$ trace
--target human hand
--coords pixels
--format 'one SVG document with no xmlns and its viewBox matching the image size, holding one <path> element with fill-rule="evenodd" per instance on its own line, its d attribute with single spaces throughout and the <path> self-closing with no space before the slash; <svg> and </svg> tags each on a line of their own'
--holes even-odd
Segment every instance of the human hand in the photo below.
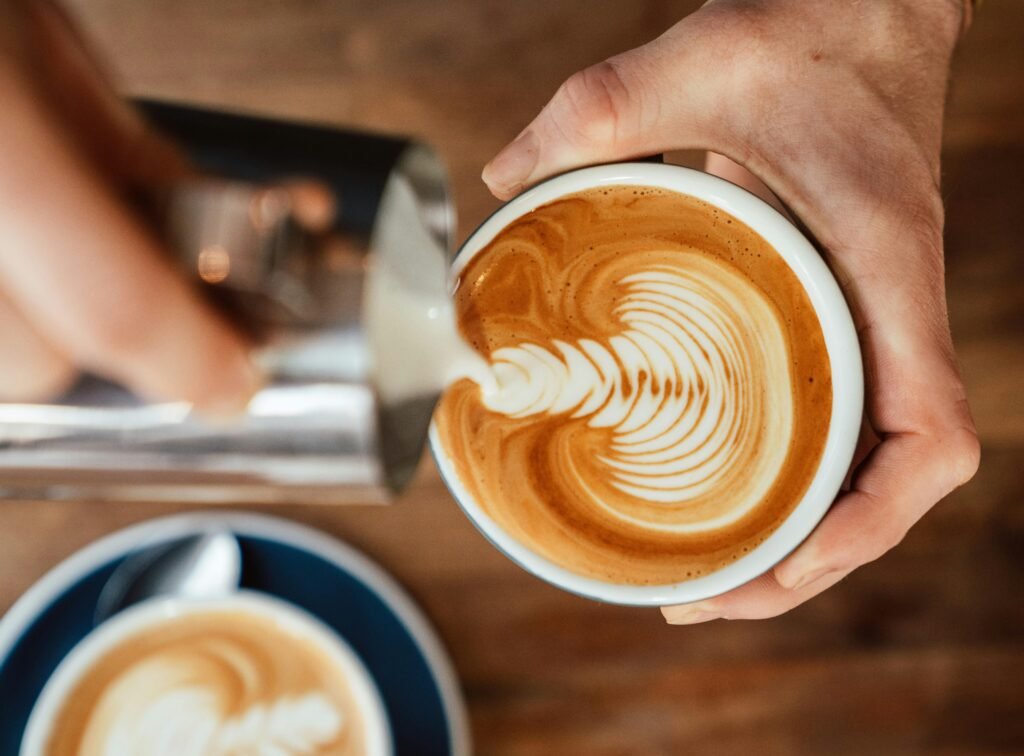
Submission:
<svg viewBox="0 0 1024 756">
<path fill-rule="evenodd" d="M 749 186 L 763 180 L 814 236 L 851 305 L 865 357 L 867 422 L 849 485 L 811 536 L 770 573 L 723 595 L 694 604 L 662 609 L 669 623 L 687 624 L 719 618 L 750 619 L 773 617 L 802 603 L 892 548 L 929 508 L 976 473 L 980 450 L 953 351 L 945 300 L 939 162 L 943 109 L 950 59 L 960 31 L 963 10 L 959 0 L 908 0 L 886 3 L 837 3 L 826 0 L 714 0 L 650 43 L 571 76 L 532 123 L 484 169 L 483 179 L 497 196 L 505 199 L 543 178 L 579 166 L 689 148 L 704 148 L 730 159 L 713 158 L 709 167 L 729 170 L 729 177 Z"/>
<path fill-rule="evenodd" d="M 0 0 L 0 101 L 5 105 L 0 127 L 0 375 L 0 401 L 41 399 L 56 394 L 71 382 L 80 367 L 119 381 L 148 397 L 185 399 L 212 413 L 229 413 L 244 406 L 257 386 L 245 341 L 214 313 L 180 275 L 124 199 L 127 193 L 186 170 L 175 150 L 150 131 L 136 113 L 112 92 L 66 17 L 48 0 Z"/>
</svg>

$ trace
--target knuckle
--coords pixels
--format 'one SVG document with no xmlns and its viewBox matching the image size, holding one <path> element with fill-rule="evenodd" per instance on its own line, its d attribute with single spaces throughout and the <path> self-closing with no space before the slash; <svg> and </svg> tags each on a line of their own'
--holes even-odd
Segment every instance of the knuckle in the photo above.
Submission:
<svg viewBox="0 0 1024 756">
<path fill-rule="evenodd" d="M 912 523 L 898 517 L 873 517 L 871 521 L 865 525 L 861 537 L 847 541 L 845 547 L 838 549 L 844 556 L 832 566 L 844 570 L 853 570 L 877 560 L 901 544 L 909 532 Z M 874 512 L 884 512 L 889 508 L 883 499 L 870 495 L 869 505 Z"/>
<path fill-rule="evenodd" d="M 873 562 L 881 558 L 886 554 L 900 545 L 909 531 L 907 527 L 888 520 L 877 524 L 863 533 L 861 537 L 843 549 L 840 556 L 832 561 L 831 565 L 834 570 L 851 571 Z"/>
<path fill-rule="evenodd" d="M 851 571 L 878 560 L 897 547 L 902 543 L 909 531 L 907 527 L 890 522 L 880 524 L 868 534 L 864 534 L 859 543 L 849 548 L 842 558 L 835 561 L 833 566 L 835 570 Z"/>
<path fill-rule="evenodd" d="M 566 118 L 572 125 L 572 137 L 586 144 L 615 142 L 619 137 L 624 122 L 634 103 L 634 95 L 623 77 L 621 64 L 612 59 L 604 61 L 574 74 L 562 85 L 560 101 L 564 112 L 557 114 Z"/>
<path fill-rule="evenodd" d="M 864 199 L 858 204 L 868 212 L 864 213 L 871 219 L 870 228 L 884 244 L 890 244 L 895 239 L 900 239 L 916 252 L 925 253 L 925 259 L 933 261 L 941 266 L 943 245 L 944 210 L 941 197 L 936 189 L 929 185 L 930 180 L 919 166 L 907 166 L 902 174 L 901 189 L 891 188 L 880 190 L 876 187 L 864 185 L 861 189 Z"/>
<path fill-rule="evenodd" d="M 950 451 L 948 452 L 950 473 L 954 488 L 962 486 L 971 480 L 979 469 L 981 457 L 981 445 L 977 432 L 970 428 L 962 428 L 956 434 L 950 445 Z"/>
<path fill-rule="evenodd" d="M 902 220 L 912 235 L 916 246 L 923 251 L 929 253 L 930 258 L 941 263 L 944 245 L 943 239 L 944 219 L 944 210 L 941 198 L 937 192 L 925 192 L 917 200 L 905 202 Z"/>
<path fill-rule="evenodd" d="M 870 553 L 861 563 L 864 564 L 877 560 L 901 544 L 909 531 L 906 527 L 893 526 L 882 531 L 876 543 L 875 547 Z M 860 565 L 851 565 L 852 568 Z"/>
</svg>

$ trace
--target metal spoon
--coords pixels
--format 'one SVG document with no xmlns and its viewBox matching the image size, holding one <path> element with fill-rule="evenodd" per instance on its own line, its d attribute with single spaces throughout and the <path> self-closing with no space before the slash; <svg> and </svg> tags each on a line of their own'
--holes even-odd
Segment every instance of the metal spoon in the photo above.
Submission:
<svg viewBox="0 0 1024 756">
<path fill-rule="evenodd" d="M 238 588 L 241 575 L 241 552 L 237 538 L 225 528 L 214 528 L 142 550 L 126 558 L 114 571 L 101 591 L 94 615 L 94 624 L 98 625 L 115 614 L 131 605 L 152 597 L 169 596 L 192 598 L 213 598 L 230 594 Z"/>
</svg>

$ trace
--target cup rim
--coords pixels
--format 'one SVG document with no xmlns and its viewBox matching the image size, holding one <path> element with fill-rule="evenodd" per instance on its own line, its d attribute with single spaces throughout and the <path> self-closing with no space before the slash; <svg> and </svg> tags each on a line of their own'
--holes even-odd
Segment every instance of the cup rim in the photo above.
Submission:
<svg viewBox="0 0 1024 756">
<path fill-rule="evenodd" d="M 281 598 L 248 589 L 240 589 L 224 596 L 199 598 L 166 596 L 148 599 L 125 609 L 96 627 L 82 638 L 59 663 L 44 685 L 29 715 L 19 753 L 23 756 L 36 756 L 44 752 L 46 742 L 53 730 L 55 716 L 72 688 L 101 655 L 129 636 L 153 626 L 163 620 L 225 609 L 248 611 L 280 623 L 307 637 L 330 654 L 337 664 L 345 669 L 356 705 L 365 725 L 368 753 L 382 756 L 393 753 L 393 744 L 385 705 L 371 674 L 353 648 L 335 631 L 313 614 Z"/>
<path fill-rule="evenodd" d="M 568 592 L 607 603 L 642 606 L 659 606 L 690 603 L 720 595 L 769 571 L 807 538 L 829 509 L 850 467 L 860 430 L 863 408 L 863 367 L 855 326 L 845 299 L 829 268 L 808 240 L 782 214 L 752 193 L 723 179 L 683 166 L 646 163 L 616 163 L 573 170 L 541 182 L 500 207 L 470 234 L 454 256 L 451 271 L 454 280 L 469 261 L 511 222 L 554 200 L 586 189 L 618 185 L 657 187 L 689 195 L 721 209 L 749 226 L 777 251 L 801 282 L 819 319 L 832 372 L 832 409 L 826 445 L 812 481 L 791 514 L 759 545 L 739 559 L 707 575 L 674 583 L 651 585 L 612 583 L 578 574 L 538 554 L 513 537 L 483 510 L 459 479 L 454 464 L 443 448 L 435 421 L 430 424 L 430 448 L 443 481 L 468 518 L 492 544 L 525 570 Z"/>
</svg>

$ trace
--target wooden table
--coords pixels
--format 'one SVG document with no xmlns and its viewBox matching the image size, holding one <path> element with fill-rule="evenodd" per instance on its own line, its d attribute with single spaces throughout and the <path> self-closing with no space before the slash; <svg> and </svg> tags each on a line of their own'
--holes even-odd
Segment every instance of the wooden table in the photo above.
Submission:
<svg viewBox="0 0 1024 756">
<path fill-rule="evenodd" d="M 608 607 L 567 595 L 528 576 L 491 548 L 460 513 L 428 462 L 405 499 L 389 509 L 309 507 L 264 508 L 347 539 L 389 568 L 427 609 L 451 651 L 466 691 L 480 754 L 897 754 L 1024 753 L 1024 397 L 1024 1 L 987 2 L 957 60 L 946 142 L 950 306 L 955 334 L 986 453 L 978 478 L 930 513 L 898 549 L 801 609 L 772 621 L 668 627 L 656 611 Z M 571 71 L 655 36 L 697 2 L 561 0 L 452 0 L 445 2 L 292 0 L 77 0 L 75 9 L 111 59 L 126 91 L 377 129 L 415 131 L 438 145 L 452 164 L 463 235 L 496 205 L 477 178 L 484 161 L 517 132 Z M 0 609 L 8 605 L 55 562 L 97 537 L 133 522 L 186 509 L 189 505 L 76 504 L 60 502 L 0 502 Z"/>
</svg>

